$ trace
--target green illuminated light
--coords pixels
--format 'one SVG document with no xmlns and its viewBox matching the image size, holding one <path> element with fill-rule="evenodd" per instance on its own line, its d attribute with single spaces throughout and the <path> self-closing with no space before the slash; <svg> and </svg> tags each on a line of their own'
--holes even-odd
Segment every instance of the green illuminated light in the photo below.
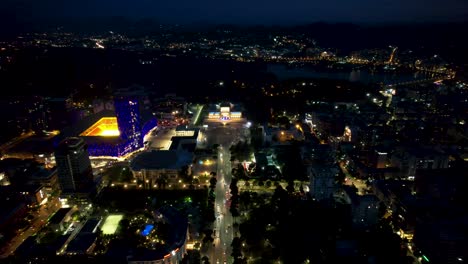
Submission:
<svg viewBox="0 0 468 264">
<path fill-rule="evenodd" d="M 425 261 L 429 262 L 429 259 L 424 255 L 422 255 L 422 257 Z"/>
</svg>

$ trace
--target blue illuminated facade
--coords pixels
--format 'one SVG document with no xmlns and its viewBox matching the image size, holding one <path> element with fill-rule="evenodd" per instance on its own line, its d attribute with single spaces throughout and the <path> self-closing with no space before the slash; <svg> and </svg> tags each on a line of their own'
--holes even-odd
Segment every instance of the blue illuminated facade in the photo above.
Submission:
<svg viewBox="0 0 468 264">
<path fill-rule="evenodd" d="M 121 157 L 130 153 L 143 147 L 143 140 L 144 136 L 157 126 L 157 119 L 149 113 L 140 113 L 140 100 L 135 98 L 138 96 L 127 95 L 123 96 L 119 95 L 114 98 L 114 104 L 115 112 L 111 111 L 99 114 L 95 116 L 91 116 L 84 120 L 68 131 L 64 135 L 80 137 L 84 139 L 88 147 L 89 156 L 100 156 Z M 85 136 L 79 135 L 97 121 L 104 117 L 111 117 L 115 115 L 117 119 L 117 124 L 120 134 L 119 136 Z M 64 137 L 58 136 L 53 145 L 57 146 Z"/>
<path fill-rule="evenodd" d="M 131 97 L 124 96 L 115 98 L 114 103 L 118 126 L 120 133 L 120 138 L 125 142 L 123 151 L 123 155 L 124 154 L 137 150 L 143 146 L 143 139 L 142 128 L 140 122 L 140 116 L 139 101 Z"/>
<path fill-rule="evenodd" d="M 102 138 L 84 137 L 87 139 L 88 149 L 90 156 L 106 156 L 119 157 L 127 154 L 139 148 L 134 145 L 142 147 L 143 136 L 147 134 L 150 130 L 157 126 L 157 119 L 153 117 L 148 121 L 144 123 L 140 133 L 140 139 L 139 144 L 135 144 L 134 138 L 128 137 L 125 140 L 123 137 L 112 139 L 106 138 Z M 123 134 L 121 131 L 121 135 Z M 120 123 L 119 128 L 120 130 Z"/>
<path fill-rule="evenodd" d="M 107 142 L 95 142 L 91 143 L 88 143 L 88 151 L 90 156 L 104 156 L 119 157 L 124 155 L 128 153 L 128 151 L 126 151 L 130 148 L 128 142 L 111 143 Z"/>
</svg>

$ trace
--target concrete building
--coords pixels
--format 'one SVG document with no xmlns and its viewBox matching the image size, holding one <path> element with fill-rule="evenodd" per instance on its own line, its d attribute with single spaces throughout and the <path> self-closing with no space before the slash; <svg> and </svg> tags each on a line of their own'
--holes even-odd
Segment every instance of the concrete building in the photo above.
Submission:
<svg viewBox="0 0 468 264">
<path fill-rule="evenodd" d="M 60 190 L 60 186 L 58 178 L 58 173 L 56 168 L 50 170 L 46 169 L 41 169 L 30 177 L 30 182 L 28 183 L 35 184 L 39 184 L 43 186 L 44 187 L 44 191 L 49 195 L 54 193 L 58 193 Z"/>
<path fill-rule="evenodd" d="M 141 153 L 134 158 L 130 163 L 130 167 L 135 178 L 144 183 L 146 188 L 156 185 L 162 179 L 167 180 L 167 183 L 176 182 L 180 171 L 184 166 L 188 166 L 188 173 L 191 174 L 190 170 L 193 159 L 193 153 L 182 150 L 182 151 L 173 150 L 161 151 L 153 150 L 151 151 Z"/>
<path fill-rule="evenodd" d="M 72 208 L 61 208 L 55 213 L 49 221 L 49 226 L 56 232 L 61 232 L 66 230 L 67 225 L 66 223 L 70 221 L 72 213 L 74 212 Z"/>
<path fill-rule="evenodd" d="M 347 193 L 350 199 L 351 205 L 352 220 L 352 224 L 353 228 L 358 229 L 363 229 L 370 228 L 377 224 L 378 220 L 379 206 L 380 201 L 375 194 L 358 195 L 354 192 L 352 193 L 347 190 Z"/>
<path fill-rule="evenodd" d="M 171 138 L 171 144 L 169 149 L 172 150 L 187 150 L 185 151 L 193 152 L 197 146 L 197 143 L 201 141 L 202 137 L 202 135 L 201 131 L 197 128 L 190 128 L 187 126 L 177 126 L 176 129 L 175 134 L 176 135 Z"/>
<path fill-rule="evenodd" d="M 71 255 L 77 255 L 92 254 L 93 251 L 96 245 L 97 238 L 98 236 L 96 232 L 102 220 L 98 218 L 91 218 L 86 222 L 77 235 L 68 245 L 66 248 L 66 254 Z"/>
<path fill-rule="evenodd" d="M 55 152 L 59 181 L 62 191 L 67 192 L 86 191 L 93 186 L 93 177 L 91 165 L 87 148 L 87 146 L 81 138 L 72 137 L 64 140 L 60 143 Z"/>
<path fill-rule="evenodd" d="M 333 194 L 336 189 L 335 183 L 335 179 L 339 172 L 339 168 L 335 165 L 327 164 L 323 164 L 316 162 L 308 167 L 308 174 L 310 177 L 310 190 L 312 197 L 319 201 L 328 199 L 332 198 Z"/>
<path fill-rule="evenodd" d="M 406 178 L 414 179 L 417 169 L 439 169 L 448 168 L 449 156 L 443 152 L 439 150 L 434 148 L 424 147 L 418 148 L 399 148 L 392 154 L 391 159 L 391 163 L 392 167 L 398 167 L 401 171 L 401 177 Z"/>
</svg>

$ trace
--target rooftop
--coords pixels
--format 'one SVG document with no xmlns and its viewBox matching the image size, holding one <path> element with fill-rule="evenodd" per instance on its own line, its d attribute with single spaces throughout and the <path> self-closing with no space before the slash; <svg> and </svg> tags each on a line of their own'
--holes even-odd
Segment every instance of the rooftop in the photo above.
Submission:
<svg viewBox="0 0 468 264">
<path fill-rule="evenodd" d="M 80 134 L 80 136 L 90 136 L 111 137 L 115 137 L 120 135 L 120 132 L 118 128 L 117 118 L 115 117 L 102 117 L 102 118 Z"/>
<path fill-rule="evenodd" d="M 50 220 L 49 222 L 52 224 L 56 224 L 61 222 L 65 216 L 69 213 L 72 208 L 61 208 L 56 212 Z"/>
<path fill-rule="evenodd" d="M 136 156 L 130 163 L 131 169 L 135 171 L 139 171 L 143 169 L 147 170 L 166 169 L 181 169 L 184 165 L 188 165 L 192 163 L 193 158 L 193 154 L 189 152 L 185 151 L 166 150 L 166 151 L 153 150 L 148 152 L 144 152 Z"/>
</svg>

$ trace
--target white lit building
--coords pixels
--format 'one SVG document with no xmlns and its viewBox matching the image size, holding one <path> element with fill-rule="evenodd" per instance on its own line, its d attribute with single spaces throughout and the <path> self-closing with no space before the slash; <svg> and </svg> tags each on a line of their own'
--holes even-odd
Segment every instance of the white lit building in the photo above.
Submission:
<svg viewBox="0 0 468 264">
<path fill-rule="evenodd" d="M 219 104 L 211 106 L 209 110 L 208 119 L 210 121 L 221 121 L 240 120 L 242 117 L 242 112 L 234 105 L 230 103 L 222 103 L 224 104 Z"/>
</svg>

